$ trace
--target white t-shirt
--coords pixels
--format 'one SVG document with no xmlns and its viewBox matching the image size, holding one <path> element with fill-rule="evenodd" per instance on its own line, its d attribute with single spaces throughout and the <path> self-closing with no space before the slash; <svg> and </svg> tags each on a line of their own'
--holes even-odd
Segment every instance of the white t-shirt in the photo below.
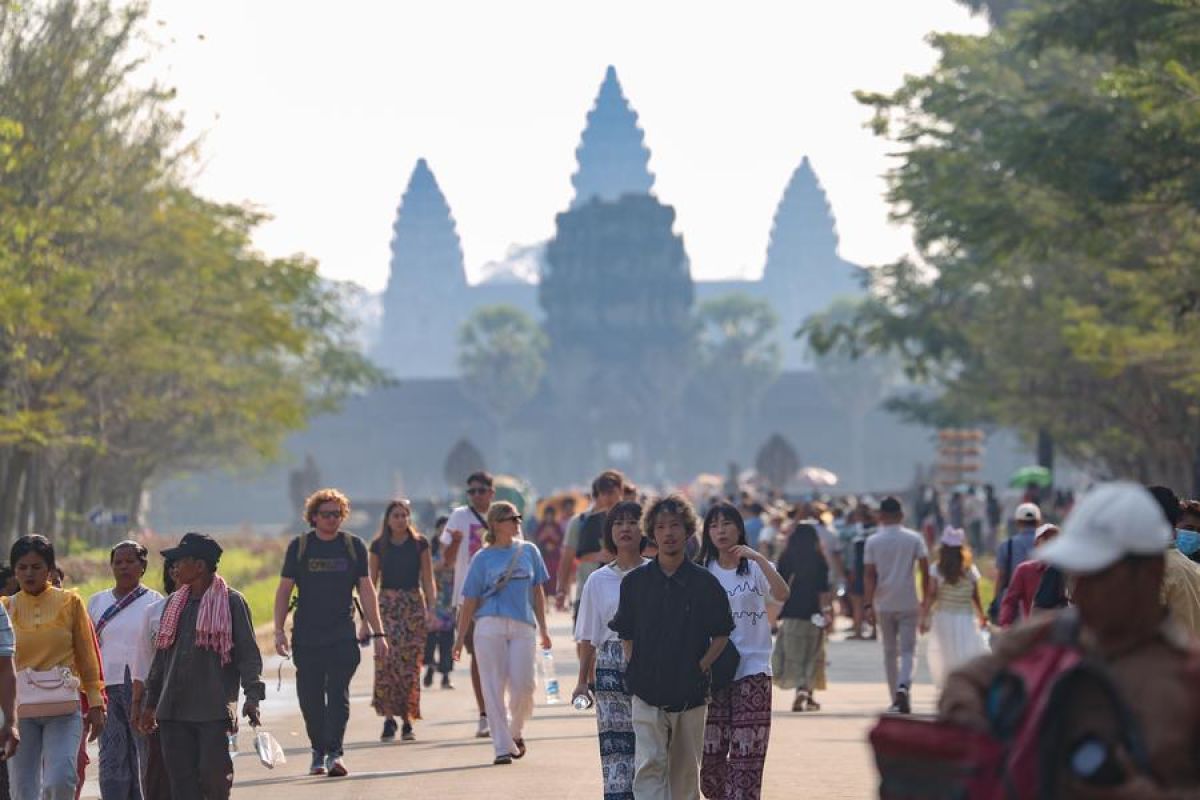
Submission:
<svg viewBox="0 0 1200 800">
<path fill-rule="evenodd" d="M 575 641 L 588 641 L 596 647 L 619 638 L 616 632 L 611 630 L 608 625 L 615 615 L 619 605 L 621 581 L 628 572 L 622 572 L 614 562 L 592 572 L 584 584 L 580 599 L 575 630 Z M 643 559 L 641 563 L 647 563 L 649 559 Z"/>
<path fill-rule="evenodd" d="M 877 581 L 873 604 L 876 611 L 888 613 L 915 611 L 919 609 L 914 573 L 915 566 L 919 559 L 928 559 L 928 552 L 923 538 L 915 531 L 896 525 L 880 526 L 876 533 L 865 540 L 864 565 L 876 565 Z"/>
<path fill-rule="evenodd" d="M 462 603 L 462 591 L 471 559 L 484 545 L 485 526 L 481 523 L 479 518 L 486 519 L 486 515 L 480 514 L 478 519 L 470 506 L 461 506 L 452 512 L 439 538 L 440 542 L 443 546 L 450 546 L 453 541 L 452 531 L 461 531 L 463 536 L 456 558 L 452 602 L 456 608 Z"/>
<path fill-rule="evenodd" d="M 143 615 L 140 637 L 141 644 L 138 650 L 135 663 L 131 665 L 131 673 L 134 680 L 146 681 L 154 656 L 154 643 L 160 627 L 162 617 L 169 598 L 161 597 L 150 605 Z"/>
<path fill-rule="evenodd" d="M 770 598 L 769 584 L 765 574 L 755 561 L 748 561 L 749 573 L 744 575 L 738 575 L 736 569 L 723 569 L 716 559 L 708 564 L 709 572 L 716 577 L 727 593 L 735 625 L 730 638 L 740 653 L 740 661 L 734 680 L 757 674 L 772 675 L 770 663 L 772 648 L 772 639 L 766 606 Z"/>
<path fill-rule="evenodd" d="M 101 660 L 106 685 L 119 685 L 124 683 L 125 667 L 129 666 L 132 673 L 139 658 L 138 651 L 146 646 L 141 637 L 145 615 L 148 609 L 161 595 L 154 590 L 147 590 L 143 595 L 116 614 L 99 634 Z M 87 606 L 93 625 L 98 624 L 104 613 L 117 602 L 112 589 L 99 592 L 90 598 Z"/>
</svg>

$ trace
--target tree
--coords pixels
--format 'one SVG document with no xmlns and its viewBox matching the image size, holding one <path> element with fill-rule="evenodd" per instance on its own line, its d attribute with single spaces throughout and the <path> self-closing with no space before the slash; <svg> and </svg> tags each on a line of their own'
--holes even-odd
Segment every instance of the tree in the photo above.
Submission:
<svg viewBox="0 0 1200 800">
<path fill-rule="evenodd" d="M 704 301 L 696 311 L 700 333 L 701 377 L 705 390 L 717 394 L 728 423 L 728 442 L 731 453 L 739 453 L 743 445 L 743 431 L 746 417 L 753 411 L 762 395 L 779 375 L 781 358 L 778 345 L 774 340 L 777 317 L 769 301 L 742 293 L 731 293 Z"/>
<path fill-rule="evenodd" d="M 351 345 L 351 329 L 341 321 L 337 287 L 322 281 L 308 258 L 265 259 L 251 245 L 252 230 L 265 218 L 247 209 L 208 202 L 193 193 L 181 176 L 195 149 L 179 144 L 180 123 L 163 109 L 170 92 L 131 79 L 140 62 L 129 53 L 144 21 L 145 9 L 137 4 L 116 11 L 107 0 L 59 0 L 44 5 L 0 3 L 0 106 L 10 121 L 0 126 L 0 539 L 29 531 L 79 533 L 85 511 L 97 503 L 136 516 L 145 487 L 174 471 L 238 463 L 275 455 L 284 436 L 302 426 L 311 414 L 334 407 L 346 393 L 374 383 L 380 376 Z"/>
<path fill-rule="evenodd" d="M 1191 365 L 1198 342 L 1200 207 L 1200 110 L 1197 106 L 1194 47 L 1188 33 L 1200 25 L 1196 4 L 1143 1 L 1030 0 L 1019 14 L 993 14 L 995 26 L 987 36 L 935 36 L 940 62 L 930 75 L 911 77 L 896 93 L 859 95 L 876 113 L 875 130 L 897 143 L 900 164 L 889 176 L 894 217 L 914 227 L 919 262 L 906 260 L 874 270 L 874 297 L 845 322 L 806 326 L 805 333 L 818 349 L 838 346 L 853 354 L 896 351 L 910 376 L 942 390 L 935 403 L 924 401 L 919 411 L 1011 426 L 1031 440 L 1053 441 L 1065 455 L 1104 474 L 1183 485 L 1200 467 L 1200 380 Z"/>
<path fill-rule="evenodd" d="M 478 308 L 461 326 L 459 338 L 459 365 L 468 391 L 495 425 L 501 466 L 507 463 L 506 440 L 506 426 L 514 414 L 535 396 L 545 369 L 543 354 L 546 348 L 546 340 L 535 322 L 521 310 L 506 304 Z"/>
<path fill-rule="evenodd" d="M 773 489 L 781 492 L 800 469 L 800 460 L 794 448 L 782 435 L 775 433 L 770 436 L 757 453 L 755 463 L 757 473 L 764 478 Z"/>
</svg>

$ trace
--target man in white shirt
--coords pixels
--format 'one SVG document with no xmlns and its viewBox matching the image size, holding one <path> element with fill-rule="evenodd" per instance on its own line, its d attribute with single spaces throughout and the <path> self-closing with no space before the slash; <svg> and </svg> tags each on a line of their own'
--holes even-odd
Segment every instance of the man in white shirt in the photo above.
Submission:
<svg viewBox="0 0 1200 800">
<path fill-rule="evenodd" d="M 147 567 L 147 548 L 135 541 L 124 541 L 111 548 L 110 565 L 114 578 L 114 587 L 92 595 L 88 602 L 88 611 L 97 635 L 108 700 L 109 719 L 100 738 L 100 790 L 104 798 L 138 798 L 142 797 L 141 778 L 145 773 L 148 755 L 142 735 L 136 730 L 131 681 L 138 664 L 146 660 L 151 644 L 142 634 L 148 608 L 162 597 L 159 593 L 144 586 L 141 582 Z"/>
<path fill-rule="evenodd" d="M 444 548 L 444 563 L 454 564 L 454 578 L 453 601 L 456 616 L 462 601 L 463 588 L 471 558 L 483 547 L 487 512 L 495 496 L 493 476 L 481 470 L 469 476 L 467 480 L 468 505 L 459 507 L 453 510 L 439 539 Z M 471 655 L 471 680 L 480 715 L 476 734 L 477 738 L 488 738 L 490 734 L 485 708 L 479 669 L 474 654 L 474 624 L 472 620 L 467 629 L 464 642 L 467 650 Z"/>
<path fill-rule="evenodd" d="M 922 596 L 927 595 L 929 578 L 929 557 L 923 538 L 916 532 L 901 526 L 904 514 L 900 501 L 894 497 L 887 497 L 880 504 L 879 517 L 880 525 L 876 533 L 866 540 L 864 557 L 865 571 L 864 607 L 868 622 L 879 624 L 884 652 L 885 668 L 892 704 L 889 711 L 904 714 L 911 713 L 910 692 L 915 653 L 920 604 L 914 582 L 914 569 L 919 568 Z"/>
</svg>

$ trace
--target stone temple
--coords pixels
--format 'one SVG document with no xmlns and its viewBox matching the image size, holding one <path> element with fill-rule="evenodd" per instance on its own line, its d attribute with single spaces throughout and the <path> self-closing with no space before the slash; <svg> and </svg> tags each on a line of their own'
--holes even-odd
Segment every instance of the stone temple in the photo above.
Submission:
<svg viewBox="0 0 1200 800">
<path fill-rule="evenodd" d="M 158 486 L 151 501 L 151 522 L 157 526 L 271 524 L 296 518 L 288 500 L 288 471 L 309 457 L 324 484 L 337 485 L 359 499 L 440 496 L 462 478 L 444 474 L 448 453 L 468 440 L 493 471 L 518 473 L 543 491 L 585 482 L 605 465 L 625 469 L 636 482 L 685 484 L 700 472 L 724 473 L 731 463 L 752 467 L 757 449 L 775 433 L 788 439 L 804 464 L 825 467 L 842 476 L 841 491 L 894 491 L 907 487 L 933 452 L 930 429 L 903 423 L 880 407 L 883 396 L 863 398 L 862 385 L 814 368 L 793 333 L 809 315 L 861 290 L 861 269 L 839 257 L 836 223 L 814 167 L 806 157 L 796 166 L 778 203 L 760 280 L 695 281 L 691 276 L 683 232 L 675 230 L 675 211 L 655 195 L 650 148 L 614 69 L 609 66 L 579 139 L 571 205 L 557 216 L 554 239 L 515 249 L 476 286 L 468 282 L 452 204 L 437 184 L 433 165 L 418 160 L 403 192 L 392 231 L 390 273 L 372 357 L 397 379 L 393 385 L 351 399 L 340 413 L 319 418 L 288 442 L 286 462 L 242 472 L 199 474 Z M 775 335 L 784 371 L 758 397 L 734 433 L 728 410 L 714 400 L 711 383 L 721 378 L 695 369 L 694 310 L 703 301 L 735 292 L 769 300 L 779 320 Z M 458 377 L 458 326 L 476 309 L 499 304 L 516 306 L 538 322 L 549 341 L 545 376 L 522 408 L 500 423 Z M 998 474 L 1017 457 L 1010 453 L 993 460 Z"/>
</svg>

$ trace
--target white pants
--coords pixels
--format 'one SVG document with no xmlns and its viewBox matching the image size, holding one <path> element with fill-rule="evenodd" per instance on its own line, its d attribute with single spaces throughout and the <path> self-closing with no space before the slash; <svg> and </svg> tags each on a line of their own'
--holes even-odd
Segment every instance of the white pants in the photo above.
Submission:
<svg viewBox="0 0 1200 800">
<path fill-rule="evenodd" d="M 647 704 L 635 695 L 632 699 L 632 719 L 635 736 L 635 759 L 636 767 L 633 788 L 635 800 L 699 800 L 699 772 L 702 755 L 707 706 L 703 705 L 681 712 L 670 712 Z"/>
<path fill-rule="evenodd" d="M 518 749 L 514 740 L 522 737 L 523 727 L 533 711 L 535 684 L 535 630 L 533 626 L 506 617 L 488 616 L 476 619 L 474 637 L 475 660 L 479 667 L 483 697 L 493 744 L 496 755 L 515 754 Z M 509 691 L 507 707 L 505 701 L 505 690 Z"/>
</svg>

